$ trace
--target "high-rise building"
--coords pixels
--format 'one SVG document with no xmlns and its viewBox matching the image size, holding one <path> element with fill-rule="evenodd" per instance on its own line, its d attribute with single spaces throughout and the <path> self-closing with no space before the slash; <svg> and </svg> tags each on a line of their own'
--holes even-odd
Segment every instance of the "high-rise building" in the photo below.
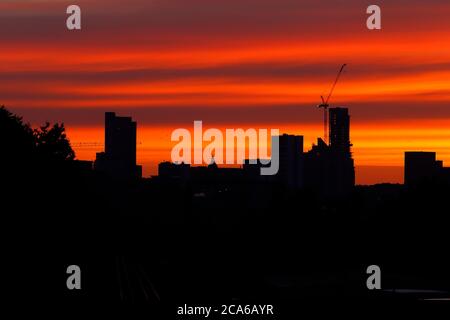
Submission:
<svg viewBox="0 0 450 320">
<path fill-rule="evenodd" d="M 298 188 L 303 186 L 303 136 L 283 134 L 284 135 L 278 136 L 279 142 L 279 170 L 277 174 L 278 180 L 283 185 L 289 188 Z"/>
<path fill-rule="evenodd" d="M 329 146 L 319 137 L 317 145 L 313 145 L 312 149 L 304 154 L 305 178 L 305 187 L 315 190 L 321 194 L 326 195 L 334 195 L 345 194 L 351 191 L 355 183 L 355 176 L 354 163 L 351 152 L 350 131 L 350 117 L 347 108 L 329 108 L 329 119 L 330 127 L 329 131 L 330 141 Z"/>
<path fill-rule="evenodd" d="M 136 122 L 132 121 L 131 117 L 117 117 L 114 112 L 105 112 L 105 153 L 109 155 L 111 159 L 116 159 L 127 165 L 136 165 L 136 146 L 137 126 Z"/>
<path fill-rule="evenodd" d="M 136 165 L 136 148 L 137 124 L 133 121 L 131 117 L 117 117 L 114 112 L 105 112 L 105 151 L 97 154 L 95 165 L 96 170 L 105 172 L 113 177 L 122 178 L 140 178 L 142 175 L 142 167 Z"/>
<path fill-rule="evenodd" d="M 329 127 L 330 147 L 335 150 L 347 155 L 350 154 L 350 149 L 351 145 L 350 138 L 350 117 L 347 108 L 329 108 Z"/>
</svg>

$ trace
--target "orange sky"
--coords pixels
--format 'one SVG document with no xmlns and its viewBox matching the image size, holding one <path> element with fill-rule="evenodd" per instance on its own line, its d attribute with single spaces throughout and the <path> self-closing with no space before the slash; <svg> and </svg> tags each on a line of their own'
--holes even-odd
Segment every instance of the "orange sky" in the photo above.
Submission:
<svg viewBox="0 0 450 320">
<path fill-rule="evenodd" d="M 103 112 L 110 111 L 133 116 L 139 126 L 138 158 L 146 174 L 156 174 L 156 163 L 170 158 L 170 132 L 179 127 L 191 128 L 194 120 L 203 120 L 208 127 L 229 128 L 279 128 L 282 132 L 304 134 L 306 151 L 321 133 L 321 112 L 315 107 L 328 90 L 341 63 L 349 64 L 331 100 L 332 105 L 349 107 L 352 118 L 351 131 L 358 183 L 402 182 L 403 152 L 407 150 L 430 150 L 438 152 L 438 158 L 448 163 L 450 159 L 450 6 L 448 1 L 391 0 L 378 2 L 382 10 L 382 31 L 368 31 L 365 25 L 367 3 L 363 1 L 244 0 L 240 1 L 175 0 L 77 1 L 82 10 L 82 31 L 68 31 L 65 27 L 65 9 L 69 4 L 65 0 L 0 1 L 0 103 L 25 117 L 26 121 L 37 124 L 47 120 L 65 122 L 79 159 L 92 159 L 102 147 Z M 85 143 L 97 143 L 90 148 Z"/>
</svg>

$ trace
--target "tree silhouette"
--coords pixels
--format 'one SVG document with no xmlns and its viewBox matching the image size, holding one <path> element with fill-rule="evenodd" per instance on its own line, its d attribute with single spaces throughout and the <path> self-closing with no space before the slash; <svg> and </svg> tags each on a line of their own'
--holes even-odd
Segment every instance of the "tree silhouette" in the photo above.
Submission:
<svg viewBox="0 0 450 320">
<path fill-rule="evenodd" d="M 43 163 L 58 162 L 74 160 L 75 154 L 66 135 L 64 124 L 55 123 L 52 127 L 48 122 L 43 126 L 33 130 L 28 123 L 24 123 L 22 118 L 10 112 L 4 106 L 0 106 L 0 150 L 2 150 L 2 157 L 0 157 L 0 163 L 4 163 L 9 165 L 4 166 L 5 170 L 9 170 L 13 167 L 17 167 L 27 163 Z"/>
<path fill-rule="evenodd" d="M 4 106 L 0 106 L 0 148 L 2 151 L 2 157 L 0 157 L 0 162 L 13 163 L 21 162 L 32 157 L 35 144 L 35 140 L 33 135 L 33 131 L 29 125 L 23 123 L 22 118 L 9 112 Z"/>
<path fill-rule="evenodd" d="M 65 133 L 65 128 L 63 123 L 61 124 L 55 123 L 50 129 L 50 123 L 47 122 L 45 125 L 33 131 L 35 139 L 36 145 L 36 151 L 39 158 L 46 160 L 59 161 L 74 160 L 75 154 Z"/>
</svg>

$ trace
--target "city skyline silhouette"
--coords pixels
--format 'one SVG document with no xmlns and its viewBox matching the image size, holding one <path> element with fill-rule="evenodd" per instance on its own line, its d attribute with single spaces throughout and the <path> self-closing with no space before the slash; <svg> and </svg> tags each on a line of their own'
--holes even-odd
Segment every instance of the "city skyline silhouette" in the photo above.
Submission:
<svg viewBox="0 0 450 320">
<path fill-rule="evenodd" d="M 355 165 L 355 172 L 356 184 L 366 185 L 388 183 L 404 183 L 405 171 L 404 158 L 405 152 L 422 152 L 437 153 L 438 157 L 442 160 L 442 155 L 430 148 L 414 149 L 404 148 L 406 149 L 399 151 L 402 158 L 402 164 L 398 166 L 383 166 L 379 165 L 365 166 L 361 166 Z M 90 150 L 89 154 L 93 155 L 97 154 L 102 151 L 101 148 L 105 148 L 105 144 L 103 140 L 93 141 L 91 140 L 84 143 L 74 142 L 69 138 L 71 144 L 75 151 L 79 148 L 86 148 Z M 170 149 L 167 149 L 164 153 L 160 154 L 154 169 L 149 173 L 147 164 L 139 168 L 140 176 L 147 178 L 158 175 L 158 167 L 160 163 L 165 162 L 170 159 Z M 136 141 L 135 156 L 137 156 L 139 152 L 139 146 L 143 144 L 149 144 L 144 140 Z M 81 161 L 94 161 L 95 158 L 82 158 L 77 155 L 77 159 Z M 296 133 L 304 138 L 304 136 L 299 129 L 293 129 Z M 311 144 L 311 149 L 317 148 L 317 140 Z M 368 176 L 362 180 L 360 177 L 360 183 L 358 183 L 358 179 L 361 175 Z M 233 167 L 241 167 L 243 164 L 237 164 L 230 166 Z M 135 139 L 138 139 L 139 130 L 136 130 L 136 135 Z M 316 139 L 320 136 L 320 131 L 318 131 Z M 441 160 L 442 164 L 445 167 L 446 162 Z M 221 167 L 230 167 L 229 165 L 221 165 Z M 382 171 L 387 171 L 387 174 L 383 175 Z M 293 133 L 282 132 L 282 134 L 291 134 Z M 371 178 L 372 174 L 376 176 L 376 178 Z M 397 177 L 395 179 L 389 178 L 393 176 Z M 249 128 L 243 127 L 244 131 Z M 172 147 L 175 143 L 171 141 Z M 246 148 L 246 152 L 248 152 L 248 145 Z M 193 128 L 186 127 L 188 130 Z M 65 123 L 62 120 L 58 122 Z M 70 131 L 70 127 L 66 128 Z M 104 132 L 101 136 L 105 136 Z M 133 162 L 137 163 L 137 159 Z M 355 162 L 358 162 L 357 157 Z M 207 163 L 202 164 L 207 166 Z M 148 170 L 143 170 L 144 167 Z"/>
<path fill-rule="evenodd" d="M 1 194 L 9 201 L 4 203 L 8 223 L 19 237 L 15 244 L 16 261 L 39 258 L 40 265 L 34 269 L 44 276 L 35 280 L 38 284 L 29 289 L 21 274 L 28 265 L 13 263 L 9 278 L 14 282 L 10 290 L 19 295 L 25 291 L 34 299 L 50 299 L 83 304 L 92 301 L 144 302 L 163 312 L 170 312 L 173 301 L 194 298 L 198 301 L 223 301 L 221 297 L 235 297 L 240 301 L 268 298 L 281 308 L 290 308 L 286 301 L 344 300 L 355 299 L 380 305 L 401 301 L 415 302 L 425 299 L 447 299 L 450 295 L 450 280 L 445 252 L 448 241 L 448 218 L 445 209 L 450 183 L 450 174 L 433 152 L 405 153 L 407 185 L 385 184 L 355 187 L 352 173 L 351 144 L 347 109 L 330 108 L 329 112 L 338 120 L 330 126 L 330 147 L 320 139 L 316 147 L 303 153 L 300 136 L 280 135 L 280 170 L 277 176 L 260 176 L 258 164 L 246 163 L 243 168 L 219 168 L 215 163 L 196 167 L 162 162 L 160 176 L 149 179 L 139 179 L 134 161 L 136 125 L 133 119 L 109 113 L 105 114 L 107 153 L 98 155 L 102 165 L 94 169 L 93 161 L 76 161 L 63 125 L 49 123 L 34 131 L 17 116 L 0 108 L 0 147 L 7 152 L 0 160 Z M 83 271 L 83 289 L 75 293 L 65 289 L 64 269 L 75 261 Z M 382 269 L 383 290 L 367 291 L 365 269 L 375 263 Z M 13 210 L 20 202 L 21 211 Z"/>
<path fill-rule="evenodd" d="M 211 310 L 211 319 L 234 318 L 220 313 L 223 307 L 258 305 L 273 306 L 274 316 L 249 318 L 300 319 L 305 310 L 337 312 L 336 305 L 352 311 L 358 306 L 367 306 L 366 312 L 397 306 L 402 313 L 415 305 L 432 306 L 450 301 L 449 227 L 450 161 L 450 43 L 450 0 L 383 0 L 373 6 L 358 0 L 189 0 L 80 0 L 74 5 L 45 0 L 0 0 L 0 213 L 4 246 L 1 265 L 6 267 L 2 284 L 7 306 L 20 305 L 13 312 L 31 311 L 35 317 L 38 307 L 64 307 L 64 313 L 101 307 L 101 313 L 121 307 L 143 309 L 149 319 L 198 318 L 179 314 L 194 306 Z M 256 140 L 261 148 L 255 153 L 227 150 L 226 129 L 257 132 L 256 138 L 245 139 L 246 148 Z M 171 154 L 178 133 L 188 132 L 193 163 Z M 214 128 L 221 146 L 204 157 L 203 150 L 212 144 L 203 134 Z M 233 154 L 234 164 L 222 164 L 229 154 Z"/>
</svg>

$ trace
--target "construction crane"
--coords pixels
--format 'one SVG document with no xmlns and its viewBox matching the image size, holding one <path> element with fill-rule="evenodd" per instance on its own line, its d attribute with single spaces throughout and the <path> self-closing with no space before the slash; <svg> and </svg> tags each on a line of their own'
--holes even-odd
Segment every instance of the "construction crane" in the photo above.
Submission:
<svg viewBox="0 0 450 320">
<path fill-rule="evenodd" d="M 337 83 L 343 71 L 347 64 L 343 64 L 340 69 L 335 80 L 331 89 L 326 99 L 325 100 L 323 96 L 321 96 L 322 103 L 318 105 L 318 108 L 323 108 L 324 114 L 324 119 L 323 117 L 324 125 L 324 142 L 327 143 L 328 137 L 328 131 L 327 110 L 329 106 L 329 101 L 333 93 Z"/>
</svg>

